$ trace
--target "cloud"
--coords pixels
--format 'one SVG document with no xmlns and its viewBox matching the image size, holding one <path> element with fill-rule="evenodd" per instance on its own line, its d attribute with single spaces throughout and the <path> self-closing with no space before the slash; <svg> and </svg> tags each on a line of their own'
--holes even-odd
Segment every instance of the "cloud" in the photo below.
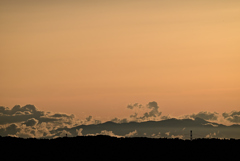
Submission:
<svg viewBox="0 0 240 161">
<path fill-rule="evenodd" d="M 151 136 L 153 138 L 160 138 L 161 136 L 161 132 L 156 133 L 158 134 L 153 133 Z"/>
<path fill-rule="evenodd" d="M 86 118 L 86 121 L 91 121 L 92 120 L 92 116 L 90 116 Z"/>
<path fill-rule="evenodd" d="M 54 138 L 68 135 L 69 136 L 106 135 L 117 137 L 132 137 L 136 136 L 141 137 L 160 137 L 160 133 L 164 137 L 170 137 L 174 138 L 177 137 L 185 139 L 185 138 L 189 138 L 189 131 L 194 127 L 194 134 L 202 137 L 211 136 L 213 137 L 216 129 L 220 131 L 220 133 L 216 133 L 215 137 L 228 138 L 238 138 L 240 134 L 239 131 L 239 125 L 226 126 L 215 122 L 221 120 L 221 119 L 229 124 L 232 123 L 240 123 L 239 116 L 240 116 L 240 112 L 234 111 L 228 113 L 226 112 L 221 115 L 215 112 L 201 112 L 189 115 L 185 115 L 183 119 L 176 119 L 172 118 L 168 115 L 166 116 L 162 116 L 157 102 L 153 101 L 143 106 L 143 105 L 136 103 L 126 108 L 133 110 L 135 112 L 130 117 L 121 119 L 115 118 L 102 124 L 100 120 L 95 120 L 91 115 L 83 120 L 76 119 L 74 115 L 72 115 L 61 113 L 57 113 L 42 111 L 31 105 L 27 105 L 22 107 L 18 105 L 15 106 L 11 109 L 1 106 L 0 109 L 0 136 L 11 136 L 29 138 L 29 137 L 40 138 Z"/>
<path fill-rule="evenodd" d="M 27 105 L 22 107 L 18 105 L 17 105 L 10 109 L 7 107 L 0 106 L 0 136 L 14 135 L 17 137 L 48 137 L 54 135 L 49 132 L 55 129 L 66 127 L 72 127 L 76 124 L 76 120 L 74 115 L 71 115 L 59 113 L 54 113 L 41 111 L 37 109 L 34 105 Z"/>
<path fill-rule="evenodd" d="M 16 124 L 11 124 L 5 128 L 2 128 L 0 131 L 2 136 L 3 135 L 4 136 L 5 135 L 6 136 L 11 135 L 15 135 L 18 131 L 19 133 L 20 129 L 18 125 Z"/>
<path fill-rule="evenodd" d="M 214 132 L 215 133 L 210 133 L 205 136 L 205 138 L 212 138 L 216 137 L 216 133 Z"/>
<path fill-rule="evenodd" d="M 74 115 L 70 115 L 58 113 L 54 114 L 49 117 L 61 118 L 65 118 L 63 117 L 68 118 L 74 118 Z"/>
<path fill-rule="evenodd" d="M 65 130 L 61 131 L 59 136 L 62 137 L 72 137 L 72 134 L 69 132 Z"/>
<path fill-rule="evenodd" d="M 218 113 L 214 112 L 200 111 L 202 112 L 196 113 L 198 114 L 185 115 L 185 118 L 195 118 L 193 119 L 197 118 L 201 118 L 205 120 L 212 120 L 213 121 L 218 119 L 219 115 Z"/>
<path fill-rule="evenodd" d="M 23 107 L 20 107 L 20 105 L 15 105 L 11 110 L 7 107 L 0 106 L 0 113 L 3 114 L 8 115 L 12 115 L 17 113 L 18 114 L 26 114 L 35 113 L 37 112 L 37 108 L 36 110 L 35 106 L 31 105 L 27 105 Z"/>
<path fill-rule="evenodd" d="M 105 135 L 113 137 L 115 137 L 119 138 L 123 136 L 116 135 L 111 131 L 103 130 L 99 133 L 93 134 L 88 134 L 85 136 L 94 136 L 101 135 Z"/>
<path fill-rule="evenodd" d="M 22 123 L 25 124 L 27 126 L 36 126 L 34 125 L 38 124 L 39 121 L 37 119 L 33 118 L 30 119 L 29 118 L 26 122 Z"/>
<path fill-rule="evenodd" d="M 227 120 L 234 123 L 240 123 L 240 111 L 233 111 L 229 113 L 226 113 L 226 112 L 221 115 Z"/>
<path fill-rule="evenodd" d="M 130 109 L 137 108 L 142 108 L 143 106 L 141 104 L 137 103 L 133 104 L 130 104 L 126 107 Z"/>
<path fill-rule="evenodd" d="M 78 136 L 83 136 L 82 132 L 83 130 L 83 128 L 78 129 L 80 130 L 76 129 L 76 131 Z"/>
<path fill-rule="evenodd" d="M 129 133 L 124 136 L 126 137 L 132 137 L 137 135 L 138 134 L 137 130 L 133 130 L 135 131 L 129 132 Z"/>
<path fill-rule="evenodd" d="M 182 135 L 171 135 L 171 138 L 176 138 L 183 139 L 184 136 Z"/>
<path fill-rule="evenodd" d="M 84 121 L 81 121 L 81 124 L 99 124 L 102 122 L 99 120 L 93 119 L 93 117 L 91 115 L 87 117 L 87 119 L 86 117 Z"/>
<path fill-rule="evenodd" d="M 170 131 L 168 132 L 166 132 L 165 135 L 168 136 L 170 135 Z"/>
<path fill-rule="evenodd" d="M 163 113 L 158 111 L 159 107 L 157 103 L 158 102 L 152 101 L 154 102 L 150 102 L 145 106 L 144 106 L 140 104 L 136 103 L 132 105 L 133 104 L 128 105 L 127 108 L 132 109 L 136 108 L 144 110 L 148 110 L 148 111 L 143 113 L 143 114 L 139 116 L 139 112 L 135 112 L 133 115 L 129 115 L 131 116 L 129 117 L 135 121 L 145 121 L 153 119 L 153 120 L 158 117 Z"/>
<path fill-rule="evenodd" d="M 31 105 L 28 105 L 21 107 L 18 105 L 17 105 L 10 109 L 7 106 L 6 108 L 2 106 L 0 108 L 0 116 L 1 114 L 0 120 L 0 124 L 13 123 L 15 123 L 25 121 L 31 118 L 35 118 L 41 122 L 44 121 L 44 122 L 48 121 L 52 121 L 56 119 L 52 119 L 42 118 L 43 115 L 44 117 L 44 112 L 42 111 L 37 110 L 35 106 Z"/>
<path fill-rule="evenodd" d="M 119 123 L 127 123 L 128 121 L 126 118 L 122 119 L 115 118 L 111 120 L 112 122 Z"/>
<path fill-rule="evenodd" d="M 154 102 L 149 102 L 147 105 L 148 108 L 152 110 L 148 113 L 143 114 L 148 117 L 155 117 L 160 116 L 162 112 L 160 112 L 158 111 L 159 107 L 157 103 L 158 102 L 152 101 Z"/>
<path fill-rule="evenodd" d="M 115 135 L 112 131 L 102 130 L 104 131 L 100 131 L 102 132 L 97 134 L 98 135 L 106 135 L 114 137 L 121 137 L 117 135 Z"/>
</svg>

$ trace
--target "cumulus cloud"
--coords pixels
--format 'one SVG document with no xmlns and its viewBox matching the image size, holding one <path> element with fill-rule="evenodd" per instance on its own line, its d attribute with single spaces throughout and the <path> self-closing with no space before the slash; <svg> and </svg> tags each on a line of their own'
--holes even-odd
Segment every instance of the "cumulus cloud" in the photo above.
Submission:
<svg viewBox="0 0 240 161">
<path fill-rule="evenodd" d="M 219 115 L 218 113 L 214 112 L 212 112 L 202 111 L 196 114 L 195 113 L 190 115 L 185 115 L 184 118 L 195 118 L 193 119 L 197 118 L 200 118 L 205 120 L 209 120 L 213 121 L 218 119 Z"/>
<path fill-rule="evenodd" d="M 28 119 L 28 120 L 22 124 L 25 124 L 27 126 L 36 126 L 34 125 L 38 124 L 38 120 L 34 118 L 30 118 L 32 119 Z"/>
<path fill-rule="evenodd" d="M 151 117 L 155 117 L 160 116 L 162 112 L 160 112 L 158 111 L 159 107 L 157 103 L 158 102 L 152 101 L 154 102 L 150 102 L 147 104 L 147 108 L 151 109 L 151 111 L 149 112 L 144 113 L 143 119 Z"/>
<path fill-rule="evenodd" d="M 226 113 L 226 112 L 221 115 L 227 120 L 234 123 L 240 123 L 240 111 L 233 111 L 229 113 Z"/>
<path fill-rule="evenodd" d="M 15 135 L 16 133 L 20 131 L 20 129 L 18 125 L 16 124 L 10 124 L 10 125 L 6 127 L 2 127 L 0 130 L 0 135 L 5 136 L 11 135 Z"/>
<path fill-rule="evenodd" d="M 3 136 L 12 135 L 19 137 L 43 137 L 52 136 L 51 131 L 55 129 L 66 127 L 72 127 L 76 122 L 75 116 L 66 114 L 46 112 L 38 110 L 34 105 L 27 105 L 22 107 L 18 105 L 17 105 L 10 109 L 7 107 L 0 106 L 0 125 L 2 125 L 0 128 L 0 135 Z"/>
<path fill-rule="evenodd" d="M 44 114 L 45 115 L 43 111 L 38 111 L 36 107 L 32 105 L 28 105 L 21 107 L 18 105 L 17 105 L 10 109 L 7 106 L 6 108 L 2 106 L 0 108 L 0 116 L 1 114 L 0 120 L 0 124 L 13 123 L 15 123 L 25 121 L 32 118 L 35 118 L 41 122 L 53 121 L 57 119 L 51 118 L 44 118 Z"/>
<path fill-rule="evenodd" d="M 133 104 L 128 105 L 127 108 L 132 109 L 136 108 L 138 109 L 147 110 L 147 112 L 144 112 L 142 115 L 137 112 L 136 111 L 133 115 L 129 115 L 131 116 L 129 117 L 135 121 L 144 121 L 153 119 L 153 120 L 158 117 L 163 113 L 158 110 L 159 108 L 159 107 L 157 103 L 158 102 L 152 101 L 154 102 L 150 102 L 145 106 L 144 106 L 140 104 L 136 103 L 132 105 Z"/>
</svg>

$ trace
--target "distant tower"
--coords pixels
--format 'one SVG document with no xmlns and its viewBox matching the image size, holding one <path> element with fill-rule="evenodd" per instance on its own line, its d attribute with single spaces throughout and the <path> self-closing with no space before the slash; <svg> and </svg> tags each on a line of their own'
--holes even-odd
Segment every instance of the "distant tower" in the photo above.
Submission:
<svg viewBox="0 0 240 161">
<path fill-rule="evenodd" d="M 190 139 L 192 142 L 192 130 L 190 130 Z"/>
</svg>

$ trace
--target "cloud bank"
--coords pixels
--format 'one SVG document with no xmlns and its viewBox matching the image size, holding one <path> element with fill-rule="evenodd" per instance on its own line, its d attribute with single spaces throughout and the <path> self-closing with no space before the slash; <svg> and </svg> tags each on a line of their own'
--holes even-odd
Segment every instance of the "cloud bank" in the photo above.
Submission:
<svg viewBox="0 0 240 161">
<path fill-rule="evenodd" d="M 69 137 L 77 136 L 100 135 L 108 135 L 116 137 L 150 137 L 154 138 L 163 137 L 180 138 L 185 139 L 189 137 L 188 131 L 195 128 L 195 132 L 201 128 L 205 129 L 199 132 L 199 136 L 204 137 L 217 137 L 226 138 L 234 136 L 240 132 L 240 125 L 227 126 L 216 123 L 216 121 L 223 120 L 233 124 L 240 124 L 240 111 L 234 111 L 227 113 L 220 114 L 215 112 L 201 111 L 201 112 L 188 115 L 180 116 L 179 119 L 175 119 L 169 116 L 163 116 L 159 106 L 154 100 L 145 105 L 137 103 L 127 105 L 127 109 L 131 110 L 133 114 L 126 118 L 114 118 L 107 122 L 103 123 L 99 120 L 95 120 L 92 116 L 88 116 L 86 119 L 82 120 L 77 119 L 73 114 L 56 113 L 38 110 L 34 105 L 27 105 L 22 107 L 17 105 L 10 109 L 6 107 L 0 106 L 0 136 L 11 136 L 27 138 L 52 138 L 68 136 Z M 201 134 L 206 128 L 208 130 Z M 170 123 L 175 121 L 175 124 Z M 223 132 L 227 130 L 230 132 Z M 179 126 L 175 125 L 179 124 Z"/>
</svg>

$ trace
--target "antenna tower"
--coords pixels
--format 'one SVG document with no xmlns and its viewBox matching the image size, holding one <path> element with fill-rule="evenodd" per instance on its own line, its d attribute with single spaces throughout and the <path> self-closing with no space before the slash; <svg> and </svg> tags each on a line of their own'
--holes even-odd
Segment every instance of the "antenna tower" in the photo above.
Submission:
<svg viewBox="0 0 240 161">
<path fill-rule="evenodd" d="M 190 139 L 192 142 L 192 130 L 190 130 Z"/>
</svg>

